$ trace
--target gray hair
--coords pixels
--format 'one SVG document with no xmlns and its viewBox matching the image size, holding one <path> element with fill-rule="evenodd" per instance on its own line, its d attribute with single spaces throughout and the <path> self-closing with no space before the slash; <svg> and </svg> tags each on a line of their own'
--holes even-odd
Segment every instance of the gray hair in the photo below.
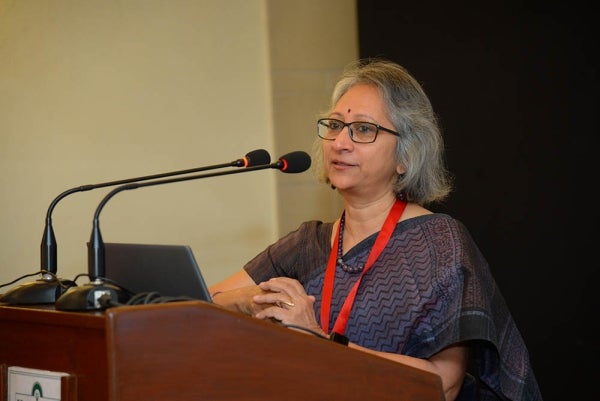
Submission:
<svg viewBox="0 0 600 401">
<path fill-rule="evenodd" d="M 423 205 L 444 200 L 452 190 L 451 176 L 445 165 L 443 140 L 436 116 L 433 111 L 430 101 L 419 83 L 401 66 L 390 61 L 379 59 L 363 59 L 348 65 L 333 90 L 330 108 L 334 107 L 341 97 L 352 87 L 359 84 L 368 84 L 377 87 L 382 96 L 388 118 L 401 135 L 397 138 L 396 159 L 406 170 L 404 174 L 398 176 L 395 186 L 396 195 L 408 201 Z M 322 141 L 317 138 L 313 148 L 315 171 L 319 180 L 325 183 L 330 184 L 323 165 Z"/>
</svg>

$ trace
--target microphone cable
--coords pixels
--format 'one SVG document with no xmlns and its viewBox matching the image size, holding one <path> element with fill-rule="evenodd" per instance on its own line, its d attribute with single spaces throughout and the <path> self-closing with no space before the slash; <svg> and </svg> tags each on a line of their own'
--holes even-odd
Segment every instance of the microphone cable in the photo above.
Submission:
<svg viewBox="0 0 600 401">
<path fill-rule="evenodd" d="M 110 294 L 104 294 L 98 298 L 98 303 L 103 310 L 111 307 L 116 307 L 136 305 L 161 304 L 175 302 L 190 301 L 199 300 L 195 298 L 186 296 L 163 296 L 156 292 L 142 292 L 134 295 L 125 303 L 121 303 L 113 299 Z"/>
</svg>

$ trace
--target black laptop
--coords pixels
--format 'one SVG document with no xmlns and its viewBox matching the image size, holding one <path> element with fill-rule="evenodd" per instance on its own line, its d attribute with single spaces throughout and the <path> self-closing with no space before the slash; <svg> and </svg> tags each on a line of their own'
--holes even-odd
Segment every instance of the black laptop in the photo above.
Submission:
<svg viewBox="0 0 600 401">
<path fill-rule="evenodd" d="M 122 243 L 105 243 L 105 277 L 120 286 L 135 294 L 155 292 L 164 297 L 186 297 L 211 302 L 211 298 L 207 286 L 191 249 L 189 245 L 165 245 Z"/>
</svg>

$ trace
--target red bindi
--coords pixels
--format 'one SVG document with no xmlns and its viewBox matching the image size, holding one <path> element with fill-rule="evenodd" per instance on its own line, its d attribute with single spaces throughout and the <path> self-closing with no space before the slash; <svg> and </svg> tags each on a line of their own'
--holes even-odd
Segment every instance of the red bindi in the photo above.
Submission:
<svg viewBox="0 0 600 401">
<path fill-rule="evenodd" d="M 351 111 L 351 109 L 349 109 L 348 108 L 347 113 L 350 113 Z"/>
</svg>

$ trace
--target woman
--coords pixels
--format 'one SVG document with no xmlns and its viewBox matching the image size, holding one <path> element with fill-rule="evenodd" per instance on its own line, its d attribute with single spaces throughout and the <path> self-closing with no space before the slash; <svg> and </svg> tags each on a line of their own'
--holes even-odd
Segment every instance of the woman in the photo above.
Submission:
<svg viewBox="0 0 600 401">
<path fill-rule="evenodd" d="M 385 60 L 364 60 L 350 66 L 335 87 L 330 110 L 317 124 L 319 137 L 314 158 L 321 180 L 337 190 L 343 199 L 343 214 L 334 222 L 309 221 L 273 244 L 244 266 L 241 271 L 211 287 L 214 303 L 263 319 L 273 319 L 294 328 L 348 342 L 348 346 L 438 374 L 441 378 L 446 400 L 542 400 L 530 365 L 528 352 L 483 257 L 464 226 L 448 215 L 433 213 L 424 206 L 445 199 L 451 190 L 451 181 L 443 161 L 443 142 L 430 101 L 416 80 L 401 66 Z"/>
</svg>

